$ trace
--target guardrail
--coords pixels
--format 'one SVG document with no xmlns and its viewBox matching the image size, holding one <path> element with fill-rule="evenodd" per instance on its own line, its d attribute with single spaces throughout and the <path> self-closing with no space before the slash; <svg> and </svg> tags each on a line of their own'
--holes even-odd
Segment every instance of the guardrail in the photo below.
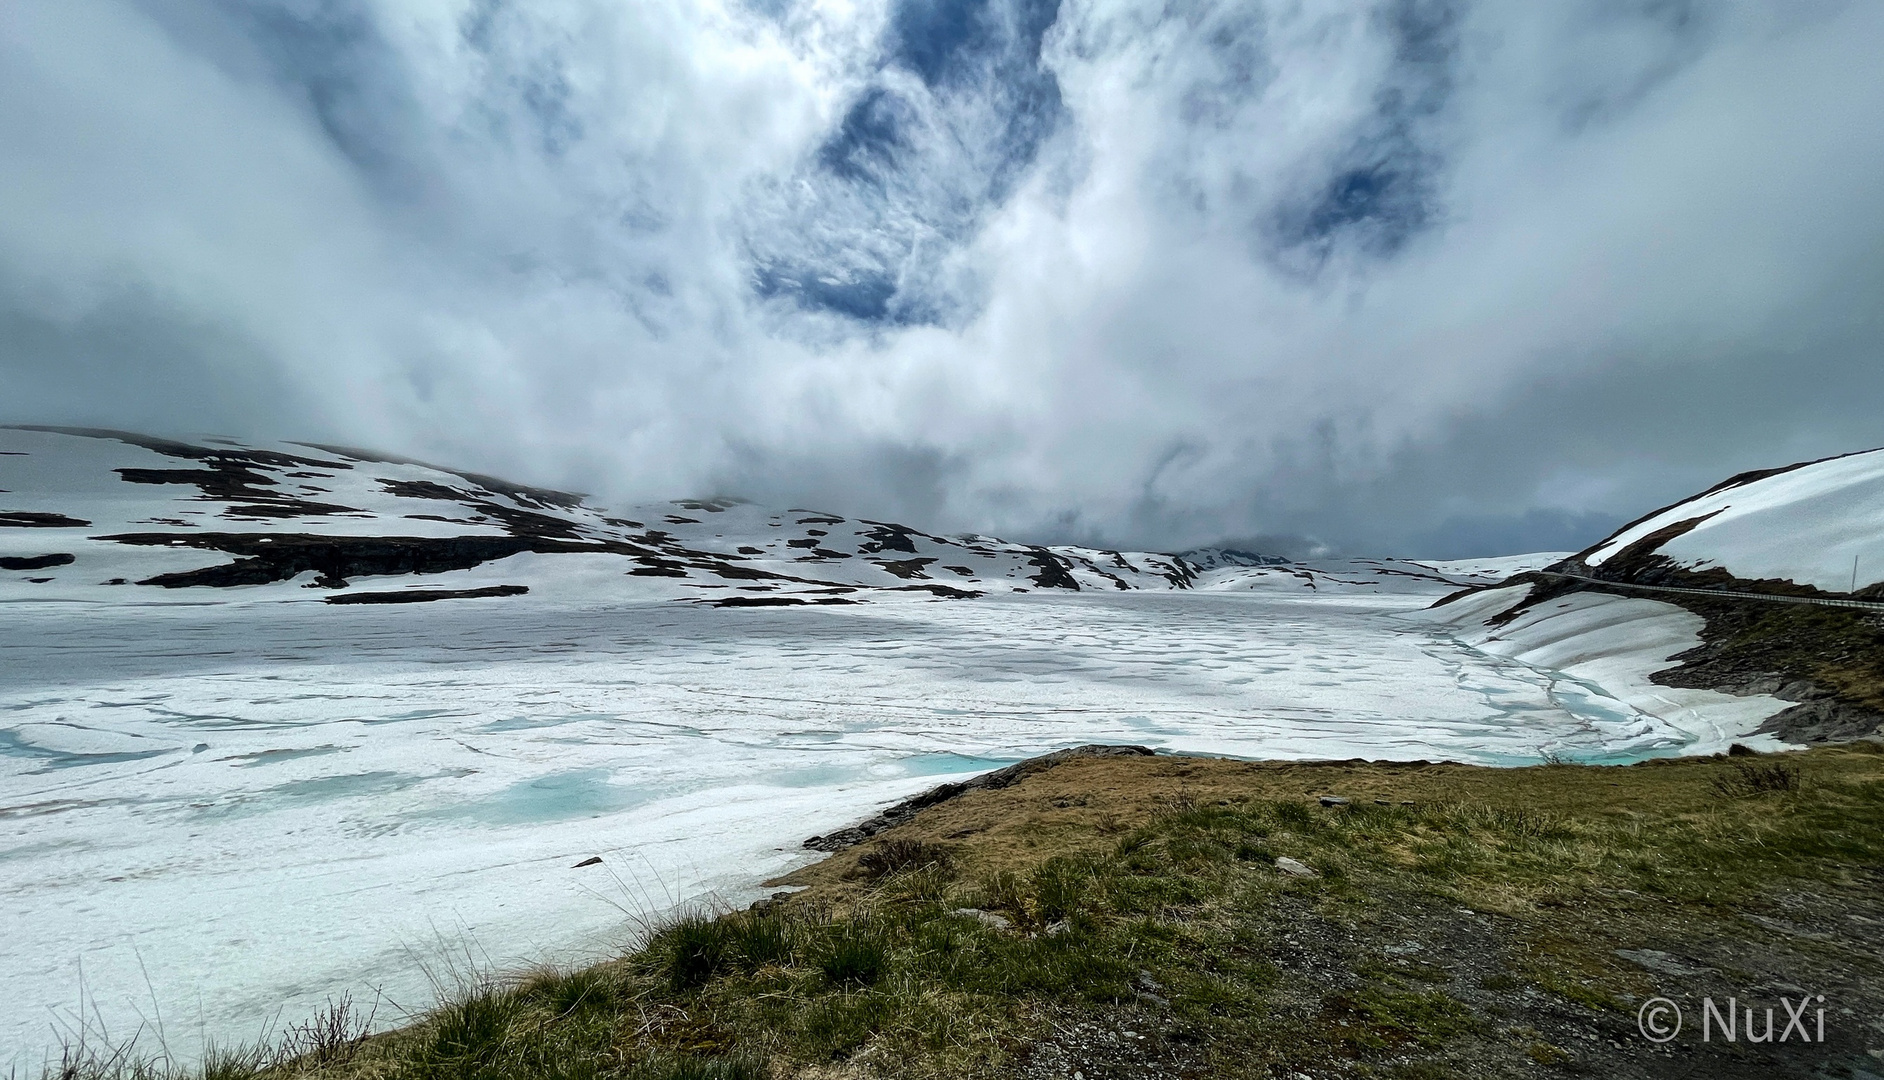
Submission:
<svg viewBox="0 0 1884 1080">
<path fill-rule="evenodd" d="M 1535 571 L 1538 575 L 1559 578 L 1625 590 L 1692 595 L 1719 598 L 1738 598 L 1772 602 L 1878 611 L 1884 611 L 1884 602 L 1796 596 L 1748 592 L 1634 584 L 1550 571 Z"/>
</svg>

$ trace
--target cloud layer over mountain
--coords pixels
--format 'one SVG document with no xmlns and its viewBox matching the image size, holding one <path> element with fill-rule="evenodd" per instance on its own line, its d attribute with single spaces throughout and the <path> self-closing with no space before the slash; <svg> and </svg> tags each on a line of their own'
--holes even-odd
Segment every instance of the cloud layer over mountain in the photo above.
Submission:
<svg viewBox="0 0 1884 1080">
<path fill-rule="evenodd" d="M 1882 126 L 1884 5 L 1826 0 L 1307 3 L 1152 0 L 18 0 L 0 20 L 0 420 L 348 441 L 626 500 L 720 493 L 1039 540 L 1172 548 L 1221 539 L 1432 556 L 1572 545 L 1733 471 L 1884 443 Z"/>
</svg>

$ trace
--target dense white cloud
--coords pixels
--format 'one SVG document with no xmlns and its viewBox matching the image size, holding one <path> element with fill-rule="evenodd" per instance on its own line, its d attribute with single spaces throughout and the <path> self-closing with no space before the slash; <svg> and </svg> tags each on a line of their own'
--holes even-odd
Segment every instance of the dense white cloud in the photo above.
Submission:
<svg viewBox="0 0 1884 1080">
<path fill-rule="evenodd" d="M 0 22 L 0 419 L 344 439 L 628 499 L 718 491 L 1025 536 L 1172 547 L 1222 537 L 1306 537 L 1348 548 L 1434 552 L 1566 542 L 1738 469 L 1881 443 L 1880 262 L 1884 7 L 1857 3 L 1176 3 L 1146 0 L 645 0 L 641 3 L 323 0 L 21 0 Z"/>
</svg>

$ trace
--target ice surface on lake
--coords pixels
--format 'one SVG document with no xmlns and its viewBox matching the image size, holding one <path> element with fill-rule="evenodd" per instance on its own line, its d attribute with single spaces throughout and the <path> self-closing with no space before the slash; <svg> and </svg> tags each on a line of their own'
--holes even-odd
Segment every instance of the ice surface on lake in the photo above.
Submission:
<svg viewBox="0 0 1884 1080">
<path fill-rule="evenodd" d="M 0 1037 L 12 1060 L 34 1063 L 60 1032 L 101 1025 L 120 1038 L 144 1025 L 188 1057 L 204 1033 L 225 1043 L 310 1013 L 330 994 L 383 992 L 382 1021 L 430 1001 L 426 970 L 592 959 L 631 937 L 634 915 L 711 893 L 740 904 L 768 877 L 809 859 L 798 843 L 948 777 L 1080 742 L 1134 742 L 1170 750 L 1268 757 L 1533 761 L 1542 747 L 1596 759 L 1674 752 L 1688 735 L 1593 688 L 1461 646 L 1446 633 L 1402 618 L 1451 586 L 1405 576 L 1337 589 L 1352 569 L 1306 587 L 1298 578 L 1236 593 L 1033 594 L 947 602 L 905 597 L 847 608 L 724 609 L 655 601 L 592 606 L 518 598 L 387 608 L 284 604 L 124 606 L 10 603 L 0 630 L 0 877 L 10 927 L 0 946 L 8 987 Z"/>
</svg>

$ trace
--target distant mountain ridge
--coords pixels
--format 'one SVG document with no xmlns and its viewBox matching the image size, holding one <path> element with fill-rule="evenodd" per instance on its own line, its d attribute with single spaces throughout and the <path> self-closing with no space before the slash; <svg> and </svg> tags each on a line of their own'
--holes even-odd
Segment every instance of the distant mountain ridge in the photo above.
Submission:
<svg viewBox="0 0 1884 1080">
<path fill-rule="evenodd" d="M 1181 552 L 1179 557 L 1198 569 L 1206 571 L 1229 567 L 1260 567 L 1289 565 L 1294 560 L 1281 556 L 1258 553 L 1235 548 L 1215 547 L 1201 547 Z"/>
<path fill-rule="evenodd" d="M 583 496 L 342 446 L 287 443 L 251 446 L 217 438 L 190 443 L 110 430 L 21 426 L 0 429 L 0 570 L 0 589 L 28 598 L 140 587 L 242 589 L 299 600 L 360 586 L 439 589 L 439 597 L 516 595 L 548 587 L 594 591 L 609 577 L 620 595 L 685 595 L 732 606 L 843 602 L 867 591 L 925 592 L 944 599 L 1039 589 L 1165 590 L 1190 588 L 1199 570 L 1181 556 L 1014 543 L 981 535 L 937 536 L 907 526 L 801 509 L 774 511 L 727 499 L 684 500 L 613 510 L 594 506 Z"/>
</svg>

